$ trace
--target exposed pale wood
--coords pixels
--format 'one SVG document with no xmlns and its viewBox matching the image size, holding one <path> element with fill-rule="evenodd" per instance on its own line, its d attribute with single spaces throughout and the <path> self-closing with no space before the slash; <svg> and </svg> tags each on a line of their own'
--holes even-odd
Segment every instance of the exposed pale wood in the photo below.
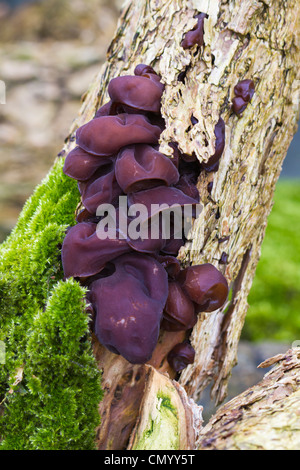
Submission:
<svg viewBox="0 0 300 470">
<path fill-rule="evenodd" d="M 188 399 L 187 395 L 184 389 L 175 381 L 170 380 L 167 376 L 158 372 L 152 366 L 145 366 L 147 369 L 144 394 L 135 428 L 131 436 L 128 450 L 191 450 L 195 449 L 201 428 L 202 424 L 202 407 L 197 406 L 192 400 Z"/>
</svg>

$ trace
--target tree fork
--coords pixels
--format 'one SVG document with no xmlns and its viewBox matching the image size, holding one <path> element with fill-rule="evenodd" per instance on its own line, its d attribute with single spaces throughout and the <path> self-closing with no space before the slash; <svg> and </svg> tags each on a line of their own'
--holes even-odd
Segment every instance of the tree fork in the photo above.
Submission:
<svg viewBox="0 0 300 470">
<path fill-rule="evenodd" d="M 179 0 L 163 1 L 129 1 L 124 8 L 115 37 L 108 51 L 107 61 L 100 76 L 100 86 L 95 82 L 85 99 L 80 118 L 72 130 L 93 116 L 96 108 L 107 100 L 106 91 L 110 79 L 119 75 L 130 74 L 138 63 L 145 63 L 153 66 L 166 85 L 162 103 L 162 113 L 167 126 L 161 137 L 161 152 L 172 154 L 168 143 L 176 142 L 182 152 L 189 154 L 195 153 L 200 161 L 207 161 L 214 152 L 215 139 L 214 128 L 221 114 L 226 124 L 226 142 L 218 173 L 201 173 L 198 184 L 203 210 L 193 227 L 189 242 L 180 250 L 179 257 L 183 265 L 210 262 L 224 273 L 231 287 L 231 297 L 224 309 L 209 314 L 201 313 L 191 336 L 191 342 L 196 351 L 195 363 L 187 367 L 178 379 L 191 398 L 198 400 L 203 389 L 213 380 L 214 384 L 212 393 L 218 403 L 224 399 L 232 367 L 236 364 L 237 348 L 247 309 L 247 298 L 254 276 L 269 214 L 271 210 L 275 185 L 281 170 L 282 163 L 297 126 L 299 94 L 299 77 L 296 64 L 299 58 L 299 37 L 296 27 L 299 16 L 299 6 L 295 0 L 270 2 L 257 0 L 212 2 Z M 255 82 L 255 94 L 240 118 L 235 115 L 231 108 L 233 89 L 237 82 L 249 77 Z M 196 22 L 194 15 L 200 12 L 207 13 L 208 17 L 204 24 L 204 49 L 183 50 L 181 43 L 185 33 L 193 28 Z M 174 378 L 166 362 L 166 355 L 172 344 L 185 338 L 183 334 L 162 333 L 159 344 L 152 361 L 159 371 L 167 372 Z M 100 406 L 100 411 L 105 412 L 102 429 L 106 429 L 106 419 L 111 420 L 110 412 L 106 405 L 112 392 L 110 389 Z M 99 356 L 99 365 L 104 371 L 104 384 L 109 368 L 106 351 L 103 357 Z M 119 368 L 127 371 L 129 365 L 121 358 L 116 359 Z M 199 121 L 195 126 L 190 125 L 192 115 Z M 123 395 L 119 392 L 119 400 L 125 407 Z M 223 264 L 222 253 L 226 253 L 227 263 Z M 132 416 L 132 427 L 136 418 L 136 408 Z M 100 437 L 100 441 L 107 442 L 107 436 Z M 209 182 L 213 182 L 212 191 L 208 189 Z M 131 432 L 128 424 L 126 439 Z"/>
<path fill-rule="evenodd" d="M 107 61 L 85 95 L 79 115 L 73 125 L 60 156 L 66 155 L 74 146 L 76 129 L 94 117 L 96 110 L 108 100 L 107 87 L 110 80 L 119 75 L 132 74 L 136 64 L 143 63 L 153 66 L 166 85 L 161 110 L 166 123 L 166 130 L 161 134 L 160 151 L 171 156 L 170 142 L 175 142 L 183 153 L 195 153 L 200 162 L 206 162 L 214 154 L 215 142 L 214 128 L 221 115 L 226 125 L 226 142 L 218 173 L 200 173 L 198 184 L 203 211 L 194 224 L 188 241 L 178 254 L 182 265 L 212 263 L 227 277 L 231 290 L 229 300 L 222 310 L 207 314 L 202 312 L 190 338 L 196 353 L 195 362 L 175 378 L 165 358 L 172 346 L 185 338 L 184 333 L 162 333 L 150 364 L 143 366 L 133 366 L 123 359 L 110 353 L 93 338 L 94 353 L 103 374 L 104 397 L 98 408 L 103 421 L 97 432 L 97 445 L 99 449 L 126 449 L 134 426 L 142 420 L 139 414 L 140 406 L 145 404 L 145 384 L 149 384 L 149 367 L 153 366 L 159 374 L 169 374 L 167 380 L 175 379 L 191 399 L 198 400 L 203 389 L 213 380 L 213 397 L 219 402 L 224 399 L 231 370 L 236 362 L 237 348 L 247 309 L 247 298 L 255 272 L 277 181 L 283 161 L 297 125 L 299 96 L 299 74 L 296 67 L 299 57 L 299 34 L 296 29 L 299 16 L 298 0 L 277 1 L 239 0 L 132 0 L 125 3 L 116 34 L 108 50 Z M 255 94 L 241 117 L 236 117 L 231 108 L 234 86 L 247 77 L 255 82 Z M 204 47 L 184 50 L 180 45 L 184 35 L 194 27 L 197 21 L 194 17 L 199 11 L 209 16 L 204 22 Z M 191 121 L 192 115 L 198 121 L 194 126 Z"/>
</svg>

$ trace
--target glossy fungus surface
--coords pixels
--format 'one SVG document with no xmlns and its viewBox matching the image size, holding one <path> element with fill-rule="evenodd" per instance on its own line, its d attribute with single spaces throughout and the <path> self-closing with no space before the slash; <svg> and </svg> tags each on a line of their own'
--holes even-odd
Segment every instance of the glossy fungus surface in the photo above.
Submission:
<svg viewBox="0 0 300 470">
<path fill-rule="evenodd" d="M 232 101 L 232 108 L 235 114 L 238 115 L 242 114 L 251 100 L 253 96 L 255 89 L 254 82 L 250 79 L 246 79 L 239 82 L 234 88 L 234 92 L 235 96 Z"/>
<path fill-rule="evenodd" d="M 188 343 L 180 343 L 175 345 L 172 350 L 168 353 L 167 359 L 170 365 L 175 372 L 179 372 L 186 368 L 188 365 L 193 363 L 195 358 L 195 351 L 192 346 Z"/>
<path fill-rule="evenodd" d="M 225 126 L 221 117 L 215 128 L 216 142 L 215 154 L 206 165 L 200 165 L 195 154 L 186 155 L 181 152 L 177 141 L 169 144 L 173 151 L 173 156 L 169 157 L 159 152 L 159 138 L 166 125 L 159 109 L 164 86 L 159 76 L 150 65 L 139 64 L 132 75 L 114 78 L 108 85 L 110 100 L 99 109 L 92 120 L 78 129 L 76 133 L 76 147 L 66 156 L 63 173 L 77 180 L 83 206 L 76 219 L 77 224 L 68 230 L 63 243 L 61 255 L 65 278 L 74 277 L 87 289 L 88 311 L 93 317 L 93 329 L 99 341 L 113 353 L 120 354 L 131 363 L 140 364 L 149 361 L 158 340 L 160 327 L 170 331 L 188 331 L 196 324 L 198 311 L 211 311 L 222 306 L 226 299 L 228 290 L 226 279 L 211 265 L 193 266 L 182 271 L 177 257 L 180 248 L 185 242 L 183 217 L 194 218 L 200 199 L 197 182 L 201 170 L 215 171 L 224 148 Z M 194 350 L 187 342 L 175 346 L 168 356 L 169 363 L 177 373 L 194 361 Z M 199 14 L 197 26 L 183 39 L 183 48 L 191 47 L 196 44 L 203 45 L 203 22 L 207 15 Z M 115 227 L 106 226 L 106 213 L 103 204 L 115 210 L 113 219 Z M 121 205 L 119 196 L 127 195 L 125 206 Z M 191 124 L 197 124 L 197 119 L 192 116 Z M 241 87 L 244 94 L 246 85 Z"/>
<path fill-rule="evenodd" d="M 109 101 L 109 102 L 105 104 L 101 107 L 99 108 L 95 114 L 95 118 L 106 116 L 109 116 L 111 113 L 112 101 Z"/>
<path fill-rule="evenodd" d="M 238 83 L 234 88 L 234 92 L 237 97 L 241 97 L 245 102 L 250 102 L 254 94 L 255 88 L 254 82 L 250 79 L 246 79 L 239 82 Z"/>
<path fill-rule="evenodd" d="M 183 226 L 182 222 L 184 217 L 193 217 L 198 201 L 188 196 L 178 189 L 173 187 L 158 186 L 159 187 L 135 193 L 128 194 L 128 200 L 129 210 L 140 205 L 144 208 L 140 215 L 140 222 L 142 229 L 147 231 L 147 228 L 151 227 L 151 233 L 153 238 L 162 238 L 167 237 L 165 245 L 161 248 L 164 254 L 177 255 L 180 248 L 184 243 L 181 235 Z"/>
<path fill-rule="evenodd" d="M 123 193 L 122 190 L 118 184 L 115 174 L 114 163 L 111 163 L 102 167 L 87 181 L 78 182 L 78 186 L 84 206 L 91 213 L 96 213 L 97 209 L 100 205 L 105 203 L 112 204 L 117 201 L 117 198 Z"/>
<path fill-rule="evenodd" d="M 215 152 L 213 156 L 211 156 L 207 163 L 203 162 L 202 165 L 205 170 L 210 172 L 213 171 L 217 171 L 219 167 L 219 161 L 221 157 L 224 150 L 225 144 L 225 124 L 222 118 L 220 117 L 218 122 L 215 127 L 214 134 L 215 132 Z"/>
<path fill-rule="evenodd" d="M 157 78 L 156 75 L 149 74 L 148 76 L 144 75 L 140 76 L 124 76 L 115 78 L 110 81 L 108 88 L 109 95 L 113 103 L 118 103 L 142 111 L 158 113 L 160 112 L 160 103 L 164 87 Z"/>
<path fill-rule="evenodd" d="M 170 279 L 174 280 L 179 275 L 181 268 L 180 269 L 180 264 L 177 258 L 173 256 L 167 255 L 157 255 L 156 258 L 159 261 L 166 271 Z"/>
<path fill-rule="evenodd" d="M 150 75 L 148 74 L 156 75 L 158 78 L 159 80 L 159 77 L 151 66 L 144 64 L 139 64 L 135 67 L 134 74 L 134 75 L 139 76 Z"/>
<path fill-rule="evenodd" d="M 132 250 L 125 241 L 121 239 L 109 239 L 101 240 L 97 235 L 97 224 L 90 222 L 82 222 L 70 228 L 64 240 L 62 248 L 62 261 L 65 277 L 85 277 L 94 275 L 98 273 L 104 268 L 106 263 L 119 256 Z"/>
<path fill-rule="evenodd" d="M 66 175 L 70 177 L 79 181 L 83 181 L 87 180 L 92 177 L 97 170 L 102 167 L 111 163 L 111 159 L 109 158 L 99 157 L 95 155 L 90 154 L 84 150 L 77 146 L 67 155 L 65 161 L 63 170 Z"/>
<path fill-rule="evenodd" d="M 183 207 L 187 205 L 194 206 L 199 203 L 199 192 L 198 197 L 194 198 L 187 195 L 180 190 L 174 187 L 170 187 L 160 186 L 160 187 L 129 194 L 128 199 L 129 207 L 133 204 L 143 204 L 147 209 L 147 213 L 153 216 L 159 212 L 168 211 L 169 213 L 171 205 Z"/>
<path fill-rule="evenodd" d="M 232 101 L 232 108 L 234 112 L 236 115 L 240 115 L 246 108 L 248 104 L 248 103 L 243 100 L 243 98 L 239 97 L 234 97 Z"/>
<path fill-rule="evenodd" d="M 187 330 L 191 328 L 195 325 L 197 320 L 197 316 L 195 312 L 195 308 L 193 303 L 190 299 L 184 292 L 181 287 L 179 283 L 175 281 L 176 282 L 169 282 L 169 291 L 167 301 L 164 310 L 164 314 L 162 324 L 162 328 L 168 331 L 176 331 Z"/>
<path fill-rule="evenodd" d="M 125 193 L 140 191 L 151 188 L 156 186 L 165 185 L 169 186 L 176 183 L 180 177 L 178 171 L 174 166 L 171 159 L 156 150 L 151 145 L 140 144 L 126 147 L 121 150 L 116 161 L 116 176 L 118 183 Z"/>
<path fill-rule="evenodd" d="M 145 363 L 150 359 L 157 342 L 163 310 L 168 294 L 167 274 L 158 261 L 145 255 L 132 254 L 119 257 L 113 262 L 115 269 L 114 273 L 108 277 L 97 280 L 90 286 L 90 298 L 96 314 L 95 327 L 95 333 L 100 342 L 113 352 L 120 354 L 132 363 Z"/>
<path fill-rule="evenodd" d="M 121 148 L 125 146 L 137 143 L 142 143 L 157 144 L 161 131 L 159 127 L 151 124 L 145 116 L 137 114 L 121 114 L 116 116 L 103 116 L 92 120 L 78 129 L 76 133 L 76 144 L 86 151 L 95 155 L 104 156 L 109 156 L 118 153 Z"/>
<path fill-rule="evenodd" d="M 206 262 L 206 264 L 188 267 L 181 272 L 178 278 L 181 286 L 193 302 L 195 302 L 198 306 L 200 311 L 210 312 L 222 307 L 226 301 L 228 294 L 228 284 L 225 277 L 212 265 Z"/>
<path fill-rule="evenodd" d="M 197 24 L 191 31 L 187 32 L 181 44 L 184 49 L 187 49 L 192 47 L 197 44 L 200 47 L 204 45 L 204 18 L 208 18 L 208 14 L 201 13 L 194 17 L 198 19 Z"/>
</svg>

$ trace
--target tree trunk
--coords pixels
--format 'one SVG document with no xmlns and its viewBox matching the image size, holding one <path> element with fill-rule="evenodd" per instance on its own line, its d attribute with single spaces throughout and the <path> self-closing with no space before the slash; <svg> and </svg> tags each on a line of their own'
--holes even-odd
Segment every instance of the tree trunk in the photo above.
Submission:
<svg viewBox="0 0 300 470">
<path fill-rule="evenodd" d="M 84 97 L 79 115 L 73 125 L 61 155 L 67 154 L 74 145 L 74 133 L 79 126 L 93 118 L 97 108 L 108 100 L 106 90 L 110 80 L 118 75 L 132 74 L 135 66 L 140 63 L 152 65 L 166 86 L 162 102 L 162 114 L 166 122 L 166 128 L 161 137 L 161 152 L 171 154 L 169 142 L 176 142 L 183 153 L 195 153 L 200 161 L 206 162 L 214 154 L 215 142 L 214 128 L 221 115 L 226 125 L 226 144 L 217 173 L 201 172 L 198 184 L 203 210 L 190 233 L 190 240 L 180 251 L 179 258 L 183 266 L 191 264 L 212 263 L 226 276 L 232 292 L 224 308 L 212 313 L 201 313 L 191 336 L 191 342 L 196 352 L 195 363 L 186 368 L 176 380 L 190 398 L 197 401 L 205 387 L 214 380 L 213 397 L 219 402 L 224 399 L 231 370 L 236 362 L 237 348 L 247 309 L 247 298 L 255 272 L 277 181 L 286 152 L 296 129 L 298 114 L 299 82 L 297 74 L 299 47 L 296 27 L 299 10 L 298 0 L 279 1 L 237 0 L 210 1 L 196 0 L 132 0 L 125 4 L 116 34 L 108 51 L 107 61 Z M 149 379 L 149 365 L 173 379 L 176 378 L 165 358 L 172 346 L 185 338 L 183 333 L 162 333 L 150 364 L 143 366 L 133 366 L 121 357 L 111 354 L 93 338 L 94 355 L 101 370 L 104 397 L 99 406 L 102 422 L 97 433 L 97 445 L 99 449 L 126 449 L 133 429 L 137 422 L 140 406 L 149 401 L 149 390 L 145 396 L 145 385 L 153 382 Z M 241 117 L 236 117 L 231 108 L 234 86 L 247 77 L 255 82 L 255 94 Z M 194 15 L 200 12 L 207 13 L 204 29 L 204 48 L 182 49 L 181 42 L 185 33 L 192 29 L 196 22 Z M 199 121 L 195 126 L 190 125 L 192 115 Z M 138 446 L 132 437 L 130 446 Z M 213 181 L 212 191 L 207 186 Z"/>
<path fill-rule="evenodd" d="M 247 299 L 259 257 L 268 216 L 272 207 L 273 194 L 283 161 L 297 125 L 299 88 L 296 65 L 299 58 L 299 47 L 296 25 L 299 9 L 297 1 L 280 2 L 236 1 L 158 1 L 132 1 L 125 6 L 116 35 L 108 52 L 108 60 L 102 75 L 101 94 L 105 98 L 104 92 L 110 79 L 115 76 L 132 73 L 133 67 L 139 63 L 152 64 L 167 85 L 162 104 L 162 113 L 166 121 L 166 129 L 161 138 L 161 151 L 170 155 L 169 141 L 177 142 L 181 151 L 189 154 L 196 153 L 200 161 L 206 161 L 214 152 L 214 128 L 221 114 L 226 124 L 226 144 L 218 173 L 201 173 L 198 186 L 204 209 L 194 225 L 189 242 L 178 254 L 183 265 L 210 262 L 223 271 L 231 287 L 230 302 L 221 310 L 208 314 L 201 314 L 191 336 L 192 344 L 196 351 L 195 363 L 184 370 L 178 380 L 193 400 L 198 400 L 203 389 L 213 380 L 214 384 L 212 394 L 219 403 L 225 398 L 227 383 L 232 368 L 236 363 L 237 348 L 247 309 Z M 208 13 L 209 18 L 205 24 L 204 49 L 195 54 L 180 47 L 183 35 L 195 25 L 193 17 L 198 12 Z M 251 78 L 255 83 L 255 95 L 240 119 L 231 112 L 234 85 L 243 78 Z M 182 339 L 181 334 L 162 333 L 160 344 L 165 346 L 163 351 L 156 351 L 151 363 L 174 378 L 164 358 L 172 345 Z M 110 386 L 100 408 L 106 419 L 112 424 L 114 412 L 107 405 L 119 384 L 110 377 Z M 109 439 L 113 449 L 116 430 L 108 434 L 104 424 L 99 437 L 105 448 Z M 110 369 L 99 355 L 99 363 L 103 370 L 104 385 Z M 127 362 L 115 357 L 119 374 L 128 367 Z M 191 115 L 198 119 L 198 124 L 191 128 Z M 119 403 L 125 406 L 124 396 L 119 392 Z M 185 83 L 177 80 L 184 71 Z M 134 424 L 137 411 L 136 407 L 131 417 Z M 223 264 L 222 253 L 226 253 L 227 263 Z M 212 180 L 213 188 L 210 195 L 208 185 Z M 122 382 L 121 390 L 127 390 Z"/>
</svg>

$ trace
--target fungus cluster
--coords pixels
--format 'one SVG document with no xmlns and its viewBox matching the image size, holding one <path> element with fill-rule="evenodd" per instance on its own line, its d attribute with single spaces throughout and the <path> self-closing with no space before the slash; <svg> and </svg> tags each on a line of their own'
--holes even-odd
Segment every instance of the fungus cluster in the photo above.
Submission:
<svg viewBox="0 0 300 470">
<path fill-rule="evenodd" d="M 201 168 L 197 160 L 182 154 L 175 143 L 170 144 L 173 149 L 173 157 L 168 157 L 159 152 L 159 137 L 165 125 L 160 112 L 160 104 L 164 87 L 155 71 L 151 67 L 141 64 L 136 67 L 133 76 L 124 76 L 112 79 L 108 87 L 110 101 L 99 109 L 92 120 L 78 129 L 76 135 L 76 147 L 67 155 L 64 165 L 65 174 L 77 180 L 84 208 L 77 217 L 77 224 L 68 229 L 62 248 L 62 260 L 65 277 L 74 277 L 89 289 L 87 296 L 93 311 L 93 329 L 100 342 L 113 353 L 120 354 L 132 363 L 144 363 L 150 360 L 159 336 L 160 328 L 170 331 L 188 331 L 196 324 L 198 311 L 210 312 L 221 307 L 227 298 L 228 288 L 226 278 L 211 264 L 188 267 L 182 270 L 176 257 L 180 248 L 185 242 L 184 234 L 175 237 L 173 222 L 168 238 L 160 229 L 158 238 L 142 237 L 134 238 L 124 231 L 117 216 L 115 237 L 99 237 L 97 228 L 105 216 L 97 211 L 101 204 L 112 204 L 120 217 L 120 196 L 126 196 L 128 212 L 125 217 L 126 228 L 132 218 L 129 210 L 139 204 L 148 209 L 155 203 L 158 207 L 156 216 L 160 217 L 164 208 L 176 204 L 183 208 L 188 204 L 194 209 L 199 201 L 199 194 L 196 185 Z M 179 371 L 194 360 L 193 347 L 187 342 L 178 344 L 169 354 L 168 361 L 175 371 Z M 224 127 L 221 118 L 216 127 L 216 153 L 205 167 L 214 172 L 224 147 Z M 151 224 L 150 218 L 146 216 L 139 221 L 148 231 Z"/>
<path fill-rule="evenodd" d="M 234 88 L 234 92 L 235 96 L 232 101 L 232 108 L 235 114 L 238 115 L 242 114 L 251 100 L 253 96 L 255 89 L 254 82 L 250 79 L 246 79 L 239 82 Z"/>
</svg>

